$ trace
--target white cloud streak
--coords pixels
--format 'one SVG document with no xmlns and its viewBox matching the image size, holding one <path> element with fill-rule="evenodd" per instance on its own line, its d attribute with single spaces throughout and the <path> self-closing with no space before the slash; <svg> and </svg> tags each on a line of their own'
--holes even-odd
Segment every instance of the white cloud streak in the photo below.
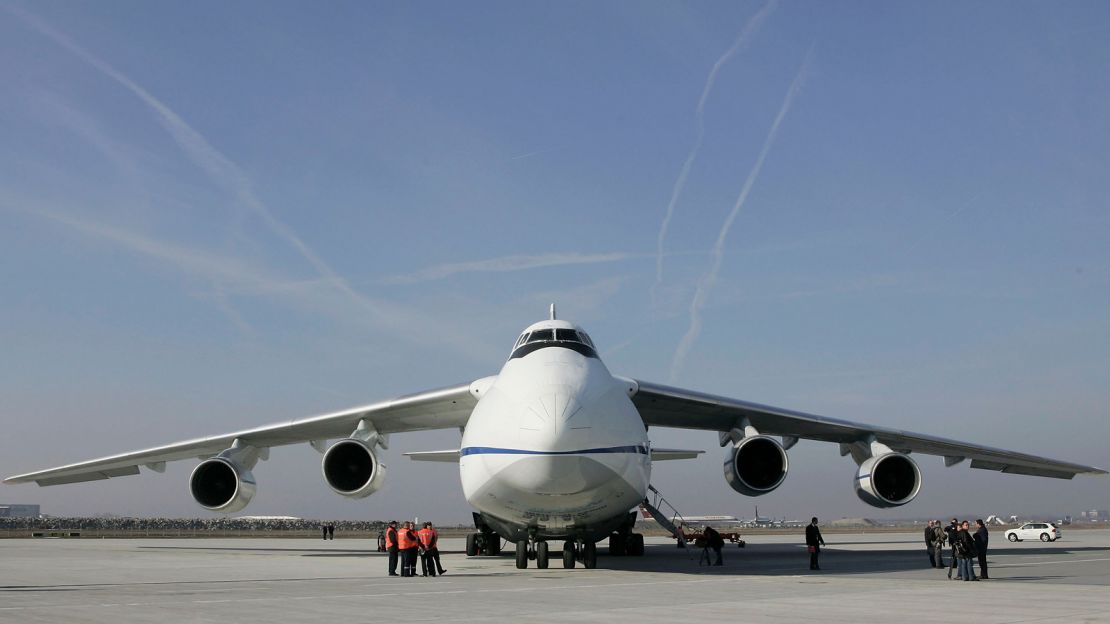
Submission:
<svg viewBox="0 0 1110 624">
<path fill-rule="evenodd" d="M 125 88 L 137 97 L 155 113 L 157 119 L 192 162 L 228 191 L 262 221 L 274 234 L 288 243 L 324 278 L 321 282 L 329 284 L 384 326 L 418 333 L 411 312 L 383 301 L 372 299 L 358 292 L 309 247 L 291 228 L 275 217 L 255 193 L 249 179 L 239 166 L 214 147 L 174 111 L 133 80 L 35 16 L 15 7 L 5 7 L 35 30 L 53 41 Z"/>
<path fill-rule="evenodd" d="M 732 225 L 746 201 L 752 188 L 760 173 L 769 152 L 774 143 L 781 124 L 789 110 L 807 75 L 813 52 L 812 46 L 790 86 L 770 129 L 755 163 L 750 171 L 731 211 L 727 216 L 719 233 L 712 252 L 713 259 L 710 269 L 699 281 L 689 307 L 690 326 L 677 347 L 671 363 L 670 380 L 674 383 L 680 373 L 690 351 L 700 334 L 702 326 L 701 314 L 709 295 L 717 281 L 724 254 L 724 245 Z"/>
<path fill-rule="evenodd" d="M 48 220 L 87 238 L 112 244 L 127 251 L 155 259 L 188 276 L 223 284 L 238 292 L 248 292 L 283 299 L 294 306 L 316 315 L 324 315 L 355 327 L 368 327 L 375 330 L 383 329 L 381 320 L 368 317 L 358 308 L 350 305 L 343 293 L 332 288 L 326 280 L 297 281 L 265 269 L 252 266 L 238 258 L 158 239 L 141 232 L 87 220 L 74 215 L 13 198 L 0 199 L 0 206 Z M 383 328 L 402 333 L 403 339 L 438 348 L 448 347 L 477 361 L 497 360 L 499 352 L 474 338 L 451 320 L 433 318 L 417 310 L 398 305 L 383 303 L 386 308 L 386 318 L 392 320 Z M 218 307 L 222 306 L 225 293 L 221 291 L 214 295 Z M 428 327 L 438 327 L 444 330 L 433 334 L 426 331 Z M 225 313 L 236 314 L 221 307 Z"/>
<path fill-rule="evenodd" d="M 411 274 L 388 277 L 383 282 L 394 284 L 405 284 L 442 279 L 462 273 L 483 272 L 510 272 L 551 267 L 616 262 L 645 256 L 644 255 L 620 252 L 597 254 L 563 253 L 553 253 L 534 255 L 515 255 L 476 261 L 442 264 L 427 268 Z"/>
<path fill-rule="evenodd" d="M 746 22 L 729 49 L 719 57 L 709 72 L 695 112 L 696 132 L 696 139 L 687 156 L 672 189 L 672 193 L 657 238 L 656 267 L 656 278 L 651 290 L 651 302 L 655 305 L 657 291 L 663 282 L 664 244 L 678 199 L 684 188 L 690 171 L 703 143 L 705 134 L 704 111 L 706 103 L 722 67 L 733 57 L 777 7 L 777 0 L 771 0 L 766 4 Z"/>
</svg>

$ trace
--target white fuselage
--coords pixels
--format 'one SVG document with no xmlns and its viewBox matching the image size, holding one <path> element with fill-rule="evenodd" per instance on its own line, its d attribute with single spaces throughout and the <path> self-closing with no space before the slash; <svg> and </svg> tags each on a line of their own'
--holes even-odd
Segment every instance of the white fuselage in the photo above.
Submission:
<svg viewBox="0 0 1110 624">
<path fill-rule="evenodd" d="M 497 377 L 474 389 L 480 397 L 462 436 L 460 472 L 465 498 L 478 511 L 517 527 L 534 529 L 541 534 L 557 535 L 584 529 L 623 515 L 644 500 L 650 476 L 650 446 L 643 422 L 629 398 L 629 385 L 614 378 L 598 358 L 558 346 L 548 346 L 509 360 Z M 563 327 L 561 321 L 548 321 L 542 326 Z"/>
</svg>

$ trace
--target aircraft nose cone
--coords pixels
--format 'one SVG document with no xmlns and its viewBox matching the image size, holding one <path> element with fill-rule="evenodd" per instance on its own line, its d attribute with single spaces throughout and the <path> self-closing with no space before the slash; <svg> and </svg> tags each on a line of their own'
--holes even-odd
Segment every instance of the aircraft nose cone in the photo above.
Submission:
<svg viewBox="0 0 1110 624">
<path fill-rule="evenodd" d="M 513 463 L 511 467 L 501 473 L 507 485 L 523 492 L 531 492 L 541 495 L 563 495 L 576 494 L 593 490 L 611 481 L 614 477 L 614 471 L 610 468 L 590 457 L 570 455 L 532 455 L 524 457 Z"/>
<path fill-rule="evenodd" d="M 522 436 L 532 437 L 537 442 L 548 441 L 548 445 L 557 445 L 559 439 L 567 436 L 571 431 L 588 429 L 589 425 L 582 418 L 583 406 L 574 393 L 566 389 L 551 389 L 536 396 L 524 409 L 519 425 Z M 550 446 L 548 450 L 566 450 Z"/>
</svg>

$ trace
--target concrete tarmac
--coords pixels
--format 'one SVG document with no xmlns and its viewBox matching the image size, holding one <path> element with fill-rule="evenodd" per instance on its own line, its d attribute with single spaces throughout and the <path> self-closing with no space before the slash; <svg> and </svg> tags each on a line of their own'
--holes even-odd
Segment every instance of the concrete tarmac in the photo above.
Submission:
<svg viewBox="0 0 1110 624">
<path fill-rule="evenodd" d="M 947 581 L 945 570 L 929 569 L 927 555 L 918 534 L 828 534 L 819 572 L 808 571 L 808 555 L 798 536 L 754 536 L 745 549 L 726 545 L 724 567 L 699 566 L 700 550 L 676 548 L 672 540 L 650 537 L 644 558 L 599 556 L 597 570 L 564 569 L 556 558 L 548 570 L 516 570 L 511 551 L 500 557 L 466 558 L 459 539 L 442 540 L 445 576 L 437 578 L 386 577 L 386 559 L 365 540 L 243 539 L 19 539 L 0 541 L 0 622 L 277 622 L 314 621 L 361 622 L 609 622 L 619 619 L 642 623 L 699 621 L 942 622 L 1110 622 L 1110 530 L 1067 531 L 1061 541 L 1006 543 L 1000 530 L 993 531 L 988 581 L 976 582 Z"/>
</svg>

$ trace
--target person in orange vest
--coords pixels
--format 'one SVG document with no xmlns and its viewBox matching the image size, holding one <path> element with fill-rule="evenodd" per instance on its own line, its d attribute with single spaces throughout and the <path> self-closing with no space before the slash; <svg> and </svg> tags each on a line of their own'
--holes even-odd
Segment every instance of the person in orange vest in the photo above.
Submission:
<svg viewBox="0 0 1110 624">
<path fill-rule="evenodd" d="M 414 577 L 415 573 L 417 553 L 420 543 L 416 534 L 412 529 L 412 523 L 406 520 L 398 533 L 398 545 L 401 552 L 401 577 Z"/>
<path fill-rule="evenodd" d="M 421 565 L 424 578 L 430 575 L 434 578 L 437 574 L 441 575 L 445 573 L 440 562 L 438 548 L 438 534 L 431 522 L 425 522 L 422 529 L 417 532 L 421 545 L 422 549 Z"/>
<path fill-rule="evenodd" d="M 388 554 L 388 572 L 389 576 L 398 576 L 397 570 L 399 549 L 397 521 L 389 521 L 388 527 L 385 532 L 385 547 Z"/>
</svg>

